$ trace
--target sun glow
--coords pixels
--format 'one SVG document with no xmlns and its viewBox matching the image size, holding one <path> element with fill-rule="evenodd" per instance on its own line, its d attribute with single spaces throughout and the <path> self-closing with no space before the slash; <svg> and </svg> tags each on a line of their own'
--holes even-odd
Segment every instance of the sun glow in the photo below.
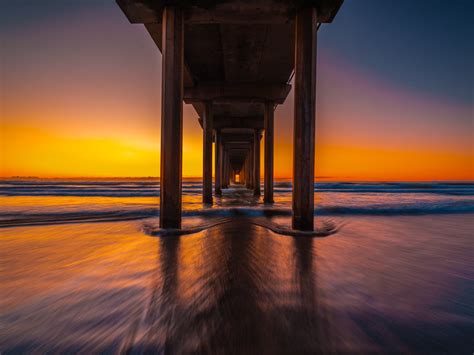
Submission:
<svg viewBox="0 0 474 355">
<path fill-rule="evenodd" d="M 158 49 L 141 26 L 131 28 L 122 14 L 118 12 L 48 22 L 38 27 L 23 26 L 13 30 L 3 39 L 2 78 L 0 94 L 0 176 L 77 177 L 159 177 L 160 164 L 161 60 Z M 315 174 L 317 179 L 344 180 L 474 180 L 472 125 L 472 108 L 393 85 L 370 73 L 364 72 L 326 50 L 318 54 Z M 292 91 L 284 105 L 279 105 L 275 113 L 275 178 L 288 178 L 292 176 L 293 154 L 292 148 L 293 100 Z M 183 177 L 202 177 L 202 131 L 193 108 L 185 104 L 183 138 Z M 262 143 L 261 176 L 264 171 Z M 49 47 L 45 52 L 43 43 L 48 43 Z"/>
</svg>

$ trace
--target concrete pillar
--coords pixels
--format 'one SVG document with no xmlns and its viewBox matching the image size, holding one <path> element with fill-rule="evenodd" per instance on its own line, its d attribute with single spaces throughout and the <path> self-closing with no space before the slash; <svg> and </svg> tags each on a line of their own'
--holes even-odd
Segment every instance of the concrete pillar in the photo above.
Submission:
<svg viewBox="0 0 474 355">
<path fill-rule="evenodd" d="M 182 105 L 183 99 L 183 69 L 184 35 L 183 16 L 181 10 L 172 6 L 166 6 L 163 11 L 162 28 L 162 99 L 161 126 L 161 155 L 160 178 L 160 228 L 181 228 L 181 223 L 182 193 L 181 189 L 182 181 L 182 143 L 183 109 Z"/>
<path fill-rule="evenodd" d="M 249 146 L 248 161 L 248 178 L 246 187 L 249 189 L 253 189 L 253 179 L 254 181 L 253 166 L 253 142 L 251 142 Z"/>
<path fill-rule="evenodd" d="M 254 187 L 254 167 L 255 169 L 254 160 L 254 144 L 253 139 L 251 145 L 250 164 L 249 163 L 250 171 L 250 188 L 253 189 Z"/>
<path fill-rule="evenodd" d="M 256 129 L 254 132 L 254 169 L 253 167 L 254 173 L 254 177 L 253 175 L 254 181 L 253 187 L 254 191 L 254 196 L 260 196 L 261 192 L 260 191 L 260 140 L 261 136 L 260 134 L 260 130 Z"/>
<path fill-rule="evenodd" d="M 222 188 L 228 188 L 228 185 L 226 177 L 227 161 L 227 153 L 225 149 L 223 149 L 222 164 Z"/>
<path fill-rule="evenodd" d="M 292 223 L 293 229 L 302 230 L 313 230 L 314 208 L 314 161 L 315 139 L 315 105 L 316 83 L 316 62 L 317 16 L 316 9 L 312 7 L 302 7 L 297 10 L 295 25 L 295 73 L 294 78 L 295 82 L 294 89 L 294 140 L 293 163 L 293 210 Z"/>
<path fill-rule="evenodd" d="M 230 159 L 230 155 L 228 153 L 227 163 L 226 176 L 226 180 L 228 187 L 231 183 L 231 168 Z"/>
<path fill-rule="evenodd" d="M 270 102 L 265 103 L 264 120 L 265 137 L 264 146 L 264 203 L 273 203 L 273 189 L 274 167 L 274 104 Z"/>
<path fill-rule="evenodd" d="M 219 197 L 222 193 L 221 188 L 221 137 L 220 130 L 215 130 L 215 195 Z"/>
<path fill-rule="evenodd" d="M 247 162 L 247 157 L 246 155 L 244 159 L 243 170 L 243 181 L 242 181 L 244 186 L 246 187 L 247 185 L 247 175 L 248 171 L 247 166 L 248 160 Z"/>
<path fill-rule="evenodd" d="M 247 160 L 247 155 L 246 155 L 244 159 L 243 170 L 242 177 L 243 175 L 243 185 L 246 186 L 247 182 L 248 167 L 247 166 L 248 161 Z M 249 153 L 245 153 L 247 154 Z"/>
<path fill-rule="evenodd" d="M 212 204 L 212 131 L 212 111 L 211 104 L 208 102 L 205 103 L 204 117 L 202 118 L 203 126 L 203 203 L 208 203 Z"/>
</svg>

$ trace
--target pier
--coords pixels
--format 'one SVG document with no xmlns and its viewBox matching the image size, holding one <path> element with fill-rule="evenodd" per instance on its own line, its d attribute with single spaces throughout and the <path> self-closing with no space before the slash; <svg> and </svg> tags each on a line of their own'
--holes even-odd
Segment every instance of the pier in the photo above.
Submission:
<svg viewBox="0 0 474 355">
<path fill-rule="evenodd" d="M 274 130 L 274 111 L 277 105 L 284 103 L 291 89 L 290 83 L 294 77 L 293 198 L 292 227 L 298 230 L 313 230 L 314 198 L 316 63 L 317 31 L 320 24 L 332 22 L 344 0 L 279 1 L 275 0 L 182 1 L 144 0 L 116 0 L 131 23 L 144 25 L 162 54 L 162 86 L 160 198 L 160 224 L 162 228 L 181 228 L 181 210 L 183 102 L 194 106 L 203 130 L 203 203 L 213 204 L 212 169 L 213 143 L 215 152 L 214 195 L 218 196 L 232 183 L 243 184 L 253 191 L 254 196 L 260 196 L 260 153 L 262 144 L 264 151 L 264 203 L 273 204 Z"/>
</svg>

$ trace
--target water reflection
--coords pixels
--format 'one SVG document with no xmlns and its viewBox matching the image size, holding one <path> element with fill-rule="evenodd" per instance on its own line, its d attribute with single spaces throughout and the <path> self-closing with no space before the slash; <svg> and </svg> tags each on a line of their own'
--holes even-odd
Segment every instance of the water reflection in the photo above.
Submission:
<svg viewBox="0 0 474 355">
<path fill-rule="evenodd" d="M 285 353 L 412 352 L 467 351 L 472 348 L 474 269 L 472 235 L 472 222 L 465 216 L 428 216 L 393 218 L 354 218 L 335 237 L 319 239 L 283 237 L 253 224 L 244 217 L 235 218 L 230 222 L 193 235 L 157 238 L 144 235 L 141 231 L 142 222 L 103 223 L 3 229 L 0 252 L 1 315 L 0 350 L 4 352 L 85 352 L 271 354 Z"/>
<path fill-rule="evenodd" d="M 211 353 L 265 353 L 312 352 L 328 350 L 329 328 L 324 309 L 318 298 L 317 278 L 314 269 L 315 260 L 312 238 L 277 240 L 269 238 L 268 232 L 244 219 L 204 232 L 199 239 L 172 237 L 158 239 L 157 269 L 152 280 L 152 290 L 143 322 L 132 343 L 127 344 L 127 351 L 138 352 L 188 353 L 200 352 Z"/>
</svg>

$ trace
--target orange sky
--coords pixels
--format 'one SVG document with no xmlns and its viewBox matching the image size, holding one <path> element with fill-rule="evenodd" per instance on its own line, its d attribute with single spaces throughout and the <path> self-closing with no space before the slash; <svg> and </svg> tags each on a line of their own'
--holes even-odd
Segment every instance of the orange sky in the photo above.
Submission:
<svg viewBox="0 0 474 355">
<path fill-rule="evenodd" d="M 109 21 L 103 21 L 103 14 L 87 17 L 87 26 L 79 16 L 62 20 L 37 28 L 32 38 L 32 28 L 24 28 L 11 34 L 6 44 L 8 55 L 2 67 L 0 146 L 0 176 L 79 177 L 130 177 L 159 176 L 161 60 L 158 50 L 142 27 L 130 25 L 118 10 Z M 329 51 L 319 51 L 318 66 L 316 176 L 333 180 L 474 180 L 472 133 L 472 107 L 441 100 L 426 94 L 402 88 L 352 66 Z M 292 128 L 293 98 L 291 93 L 286 103 L 277 108 L 275 119 L 275 177 L 292 177 Z M 193 108 L 185 104 L 183 166 L 183 176 L 202 176 L 202 132 Z"/>
</svg>

